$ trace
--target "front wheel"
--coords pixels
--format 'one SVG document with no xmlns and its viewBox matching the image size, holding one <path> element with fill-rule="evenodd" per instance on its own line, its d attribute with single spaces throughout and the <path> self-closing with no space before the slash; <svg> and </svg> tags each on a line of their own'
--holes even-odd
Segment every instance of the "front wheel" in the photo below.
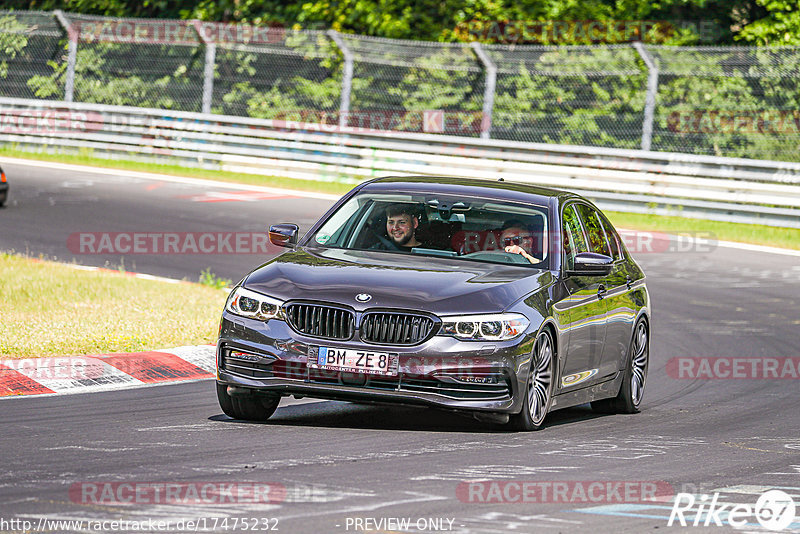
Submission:
<svg viewBox="0 0 800 534">
<path fill-rule="evenodd" d="M 619 393 L 615 398 L 591 402 L 593 410 L 602 413 L 623 413 L 630 414 L 639 412 L 641 402 L 644 392 L 646 378 L 649 362 L 649 333 L 646 321 L 642 319 L 637 322 L 629 351 L 630 356 L 625 369 L 623 380 Z"/>
<path fill-rule="evenodd" d="M 526 386 L 526 394 L 522 409 L 519 413 L 512 416 L 510 420 L 510 425 L 517 430 L 528 431 L 541 429 L 546 416 L 550 408 L 553 393 L 554 369 L 554 354 L 552 338 L 547 328 L 540 333 L 535 345 Z"/>
<path fill-rule="evenodd" d="M 268 420 L 271 415 L 275 412 L 279 404 L 280 400 L 280 396 L 262 396 L 258 395 L 244 396 L 232 396 L 227 394 L 227 385 L 216 383 L 218 401 L 220 406 L 225 414 L 234 419 L 262 422 Z"/>
</svg>

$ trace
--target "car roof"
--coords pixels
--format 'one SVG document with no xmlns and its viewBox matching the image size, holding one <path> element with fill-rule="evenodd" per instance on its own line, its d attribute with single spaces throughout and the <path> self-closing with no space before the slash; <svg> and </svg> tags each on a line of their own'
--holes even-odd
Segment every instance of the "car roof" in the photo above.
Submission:
<svg viewBox="0 0 800 534">
<path fill-rule="evenodd" d="M 571 198 L 583 198 L 572 192 L 538 186 L 525 183 L 505 180 L 489 180 L 472 178 L 445 176 L 392 176 L 374 179 L 363 184 L 361 189 L 372 191 L 395 191 L 400 190 L 412 192 L 430 192 L 446 194 L 469 195 L 549 205 L 555 198 L 560 204 Z"/>
</svg>

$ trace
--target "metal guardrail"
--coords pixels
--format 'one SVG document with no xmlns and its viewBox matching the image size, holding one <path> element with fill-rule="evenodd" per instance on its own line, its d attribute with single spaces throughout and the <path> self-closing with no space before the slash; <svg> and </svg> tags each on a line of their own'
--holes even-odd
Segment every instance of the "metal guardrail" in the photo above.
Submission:
<svg viewBox="0 0 800 534">
<path fill-rule="evenodd" d="M 106 105 L 0 98 L 0 144 L 15 144 L 30 150 L 67 153 L 89 150 L 95 157 L 124 158 L 254 174 L 353 183 L 376 176 L 424 174 L 511 180 L 577 191 L 596 201 L 601 208 L 800 228 L 800 163 L 765 161 L 670 153 L 517 142 L 371 130 L 337 126 Z"/>
<path fill-rule="evenodd" d="M 457 43 L 403 40 L 328 31 L 209 21 L 107 17 L 60 11 L 0 10 L 0 97 L 106 104 L 275 119 L 291 114 L 306 121 L 358 125 L 361 115 L 381 116 L 384 129 L 525 142 L 545 142 L 775 160 L 796 160 L 800 132 L 800 109 L 790 97 L 800 91 L 800 46 L 678 46 L 653 44 L 672 32 L 653 32 L 651 26 L 628 26 L 623 36 L 613 24 L 599 28 L 589 21 L 578 21 L 568 30 L 546 25 L 531 33 L 512 22 L 480 28 L 464 23 L 456 28 Z M 560 45 L 562 29 L 577 41 L 597 31 L 616 44 Z M 425 111 L 441 113 L 435 123 L 419 119 Z M 684 29 L 699 36 L 708 30 L 690 25 Z M 634 27 L 644 42 L 630 39 Z"/>
</svg>

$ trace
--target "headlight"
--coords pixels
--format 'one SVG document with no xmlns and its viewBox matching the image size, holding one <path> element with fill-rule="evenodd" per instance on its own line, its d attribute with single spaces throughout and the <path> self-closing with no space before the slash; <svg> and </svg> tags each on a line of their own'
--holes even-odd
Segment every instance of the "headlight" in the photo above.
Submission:
<svg viewBox="0 0 800 534">
<path fill-rule="evenodd" d="M 461 316 L 453 317 L 442 317 L 443 322 L 440 334 L 454 337 L 463 340 L 488 341 L 502 341 L 512 339 L 522 334 L 531 323 L 524 315 L 513 313 L 505 313 L 501 314 Z"/>
<path fill-rule="evenodd" d="M 241 316 L 265 321 L 274 318 L 283 319 L 282 302 L 272 298 L 241 287 L 236 287 L 232 292 L 228 298 L 225 308 L 228 312 Z"/>
</svg>

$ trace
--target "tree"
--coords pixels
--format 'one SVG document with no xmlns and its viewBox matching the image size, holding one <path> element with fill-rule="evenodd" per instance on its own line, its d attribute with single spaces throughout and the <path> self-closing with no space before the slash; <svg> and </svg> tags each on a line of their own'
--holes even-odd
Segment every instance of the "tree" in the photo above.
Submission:
<svg viewBox="0 0 800 534">
<path fill-rule="evenodd" d="M 764 17 L 754 21 L 743 28 L 737 37 L 740 40 L 759 45 L 800 45 L 800 8 L 796 0 L 757 0 L 758 5 L 763 7 L 767 13 Z"/>
<path fill-rule="evenodd" d="M 8 60 L 16 57 L 28 44 L 28 38 L 25 32 L 26 26 L 19 22 L 12 16 L 0 16 L 0 59 L 0 78 L 6 78 L 8 74 Z"/>
</svg>

